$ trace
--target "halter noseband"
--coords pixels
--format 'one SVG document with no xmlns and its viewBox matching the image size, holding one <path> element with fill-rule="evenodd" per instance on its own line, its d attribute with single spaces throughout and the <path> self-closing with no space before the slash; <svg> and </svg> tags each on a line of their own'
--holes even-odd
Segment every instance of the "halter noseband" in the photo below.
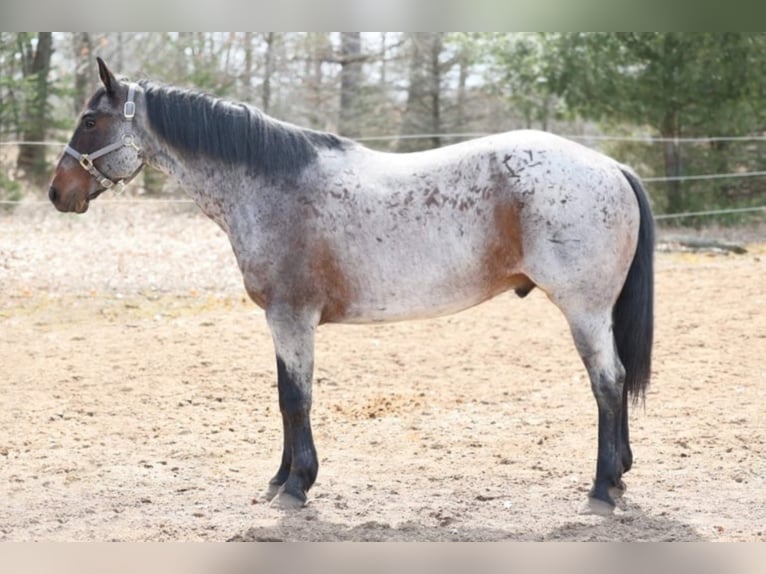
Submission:
<svg viewBox="0 0 766 574">
<path fill-rule="evenodd" d="M 106 176 L 94 166 L 93 161 L 99 158 L 123 147 L 133 147 L 137 153 L 141 150 L 134 141 L 134 137 L 130 130 L 136 109 L 134 99 L 136 84 L 129 84 L 127 99 L 124 105 L 123 112 L 124 119 L 128 122 L 128 131 L 123 136 L 121 141 L 115 142 L 101 148 L 91 153 L 84 154 L 77 151 L 69 145 L 66 146 L 65 153 L 75 158 L 83 169 L 96 179 L 98 183 L 106 189 L 110 189 L 116 185 L 120 188 L 120 193 L 126 185 L 124 179 L 114 181 Z"/>
</svg>

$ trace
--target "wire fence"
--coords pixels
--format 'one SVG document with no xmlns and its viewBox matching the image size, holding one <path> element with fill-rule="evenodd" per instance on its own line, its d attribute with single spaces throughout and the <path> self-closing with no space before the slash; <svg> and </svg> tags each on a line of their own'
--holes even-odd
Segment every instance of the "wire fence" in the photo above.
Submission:
<svg viewBox="0 0 766 574">
<path fill-rule="evenodd" d="M 562 134 L 565 138 L 582 141 L 634 142 L 652 144 L 673 142 L 679 144 L 707 144 L 717 142 L 766 142 L 766 136 L 721 136 L 666 138 L 649 135 L 629 136 Z M 717 173 L 674 176 L 642 177 L 644 183 L 654 183 L 715 180 L 760 177 L 766 177 L 766 171 Z M 463 140 L 491 135 L 487 132 L 460 132 L 456 133 L 386 135 L 357 137 L 353 139 L 360 142 L 408 140 L 415 139 L 456 139 Z M 674 220 L 692 217 L 707 217 L 737 214 L 766 212 L 766 205 L 749 207 L 719 209 L 654 215 L 656 220 Z M 0 147 L 17 146 L 31 146 L 64 147 L 67 142 L 55 141 L 17 141 L 0 141 Z M 153 199 L 122 199 L 112 202 L 121 204 L 142 203 L 149 201 L 166 204 L 193 204 L 192 199 L 155 198 Z M 0 200 L 0 205 L 23 205 L 49 204 L 43 200 Z"/>
</svg>

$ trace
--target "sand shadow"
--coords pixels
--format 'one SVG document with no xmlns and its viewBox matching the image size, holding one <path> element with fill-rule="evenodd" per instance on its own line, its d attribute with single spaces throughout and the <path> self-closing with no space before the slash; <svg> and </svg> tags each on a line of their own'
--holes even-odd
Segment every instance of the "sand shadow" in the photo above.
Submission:
<svg viewBox="0 0 766 574">
<path fill-rule="evenodd" d="M 532 532 L 525 530 L 461 527 L 457 523 L 442 527 L 424 525 L 414 521 L 407 521 L 395 526 L 379 521 L 366 521 L 354 525 L 323 520 L 321 509 L 310 507 L 295 511 L 286 511 L 274 526 L 252 528 L 231 537 L 227 541 L 240 542 L 318 541 L 336 542 L 341 541 L 409 541 L 438 542 L 461 541 L 465 542 L 518 541 L 613 541 L 635 542 L 642 541 L 702 541 L 706 540 L 692 526 L 668 517 L 648 514 L 638 505 L 630 504 L 624 506 L 622 511 L 611 517 L 573 516 L 572 520 L 546 533 Z"/>
<path fill-rule="evenodd" d="M 660 515 L 655 515 L 644 512 L 640 506 L 631 503 L 627 509 L 612 516 L 597 520 L 573 520 L 546 533 L 543 540 L 550 541 L 587 542 L 699 542 L 707 540 L 689 524 Z"/>
<path fill-rule="evenodd" d="M 366 542 L 423 541 L 491 541 L 512 539 L 509 533 L 501 530 L 483 529 L 440 528 L 428 526 L 412 521 L 408 521 L 395 526 L 382 522 L 372 520 L 353 525 L 322 520 L 320 510 L 310 507 L 295 511 L 285 511 L 281 519 L 272 527 L 261 527 L 251 528 L 228 539 L 231 542 L 247 542 L 308 541 L 319 542 L 362 541 Z"/>
</svg>

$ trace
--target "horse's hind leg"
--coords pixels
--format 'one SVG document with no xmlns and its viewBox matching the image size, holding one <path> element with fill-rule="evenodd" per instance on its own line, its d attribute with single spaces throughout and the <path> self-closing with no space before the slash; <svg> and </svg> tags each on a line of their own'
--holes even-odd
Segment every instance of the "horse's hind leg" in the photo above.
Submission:
<svg viewBox="0 0 766 574">
<path fill-rule="evenodd" d="M 284 440 L 281 464 L 275 476 L 271 479 L 267 496 L 281 507 L 301 507 L 307 500 L 306 493 L 315 481 L 318 470 L 318 462 L 312 434 L 310 419 L 314 345 L 314 336 L 317 320 L 314 314 L 285 308 L 269 308 L 266 314 L 276 350 L 279 402 L 283 423 Z"/>
<path fill-rule="evenodd" d="M 601 514 L 611 512 L 615 505 L 609 490 L 621 492 L 624 488 L 621 478 L 624 469 L 625 455 L 624 446 L 628 436 L 623 436 L 626 412 L 624 408 L 623 387 L 625 372 L 617 354 L 612 331 L 612 316 L 611 309 L 596 313 L 569 313 L 564 309 L 567 316 L 577 349 L 586 367 L 598 408 L 598 451 L 596 475 L 589 497 L 589 504 L 591 511 Z"/>
</svg>

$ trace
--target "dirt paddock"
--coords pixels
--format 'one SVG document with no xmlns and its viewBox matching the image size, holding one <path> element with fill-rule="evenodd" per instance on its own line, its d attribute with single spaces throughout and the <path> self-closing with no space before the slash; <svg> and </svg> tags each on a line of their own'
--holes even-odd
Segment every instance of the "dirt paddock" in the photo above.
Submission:
<svg viewBox="0 0 766 574">
<path fill-rule="evenodd" d="M 246 300 L 226 237 L 191 206 L 159 207 L 103 199 L 84 216 L 60 216 L 47 206 L 30 205 L 0 219 L 0 540 L 676 540 L 766 540 L 766 247 L 752 243 L 744 255 L 709 253 L 657 253 L 656 342 L 653 381 L 646 403 L 631 414 L 635 467 L 626 477 L 627 491 L 612 518 L 581 514 L 595 467 L 597 409 L 561 314 L 536 290 L 522 301 L 509 293 L 463 313 L 442 319 L 377 326 L 323 326 L 318 334 L 313 419 L 321 470 L 308 507 L 291 513 L 271 508 L 262 496 L 279 462 L 281 437 L 272 346 L 262 313 Z"/>
</svg>

